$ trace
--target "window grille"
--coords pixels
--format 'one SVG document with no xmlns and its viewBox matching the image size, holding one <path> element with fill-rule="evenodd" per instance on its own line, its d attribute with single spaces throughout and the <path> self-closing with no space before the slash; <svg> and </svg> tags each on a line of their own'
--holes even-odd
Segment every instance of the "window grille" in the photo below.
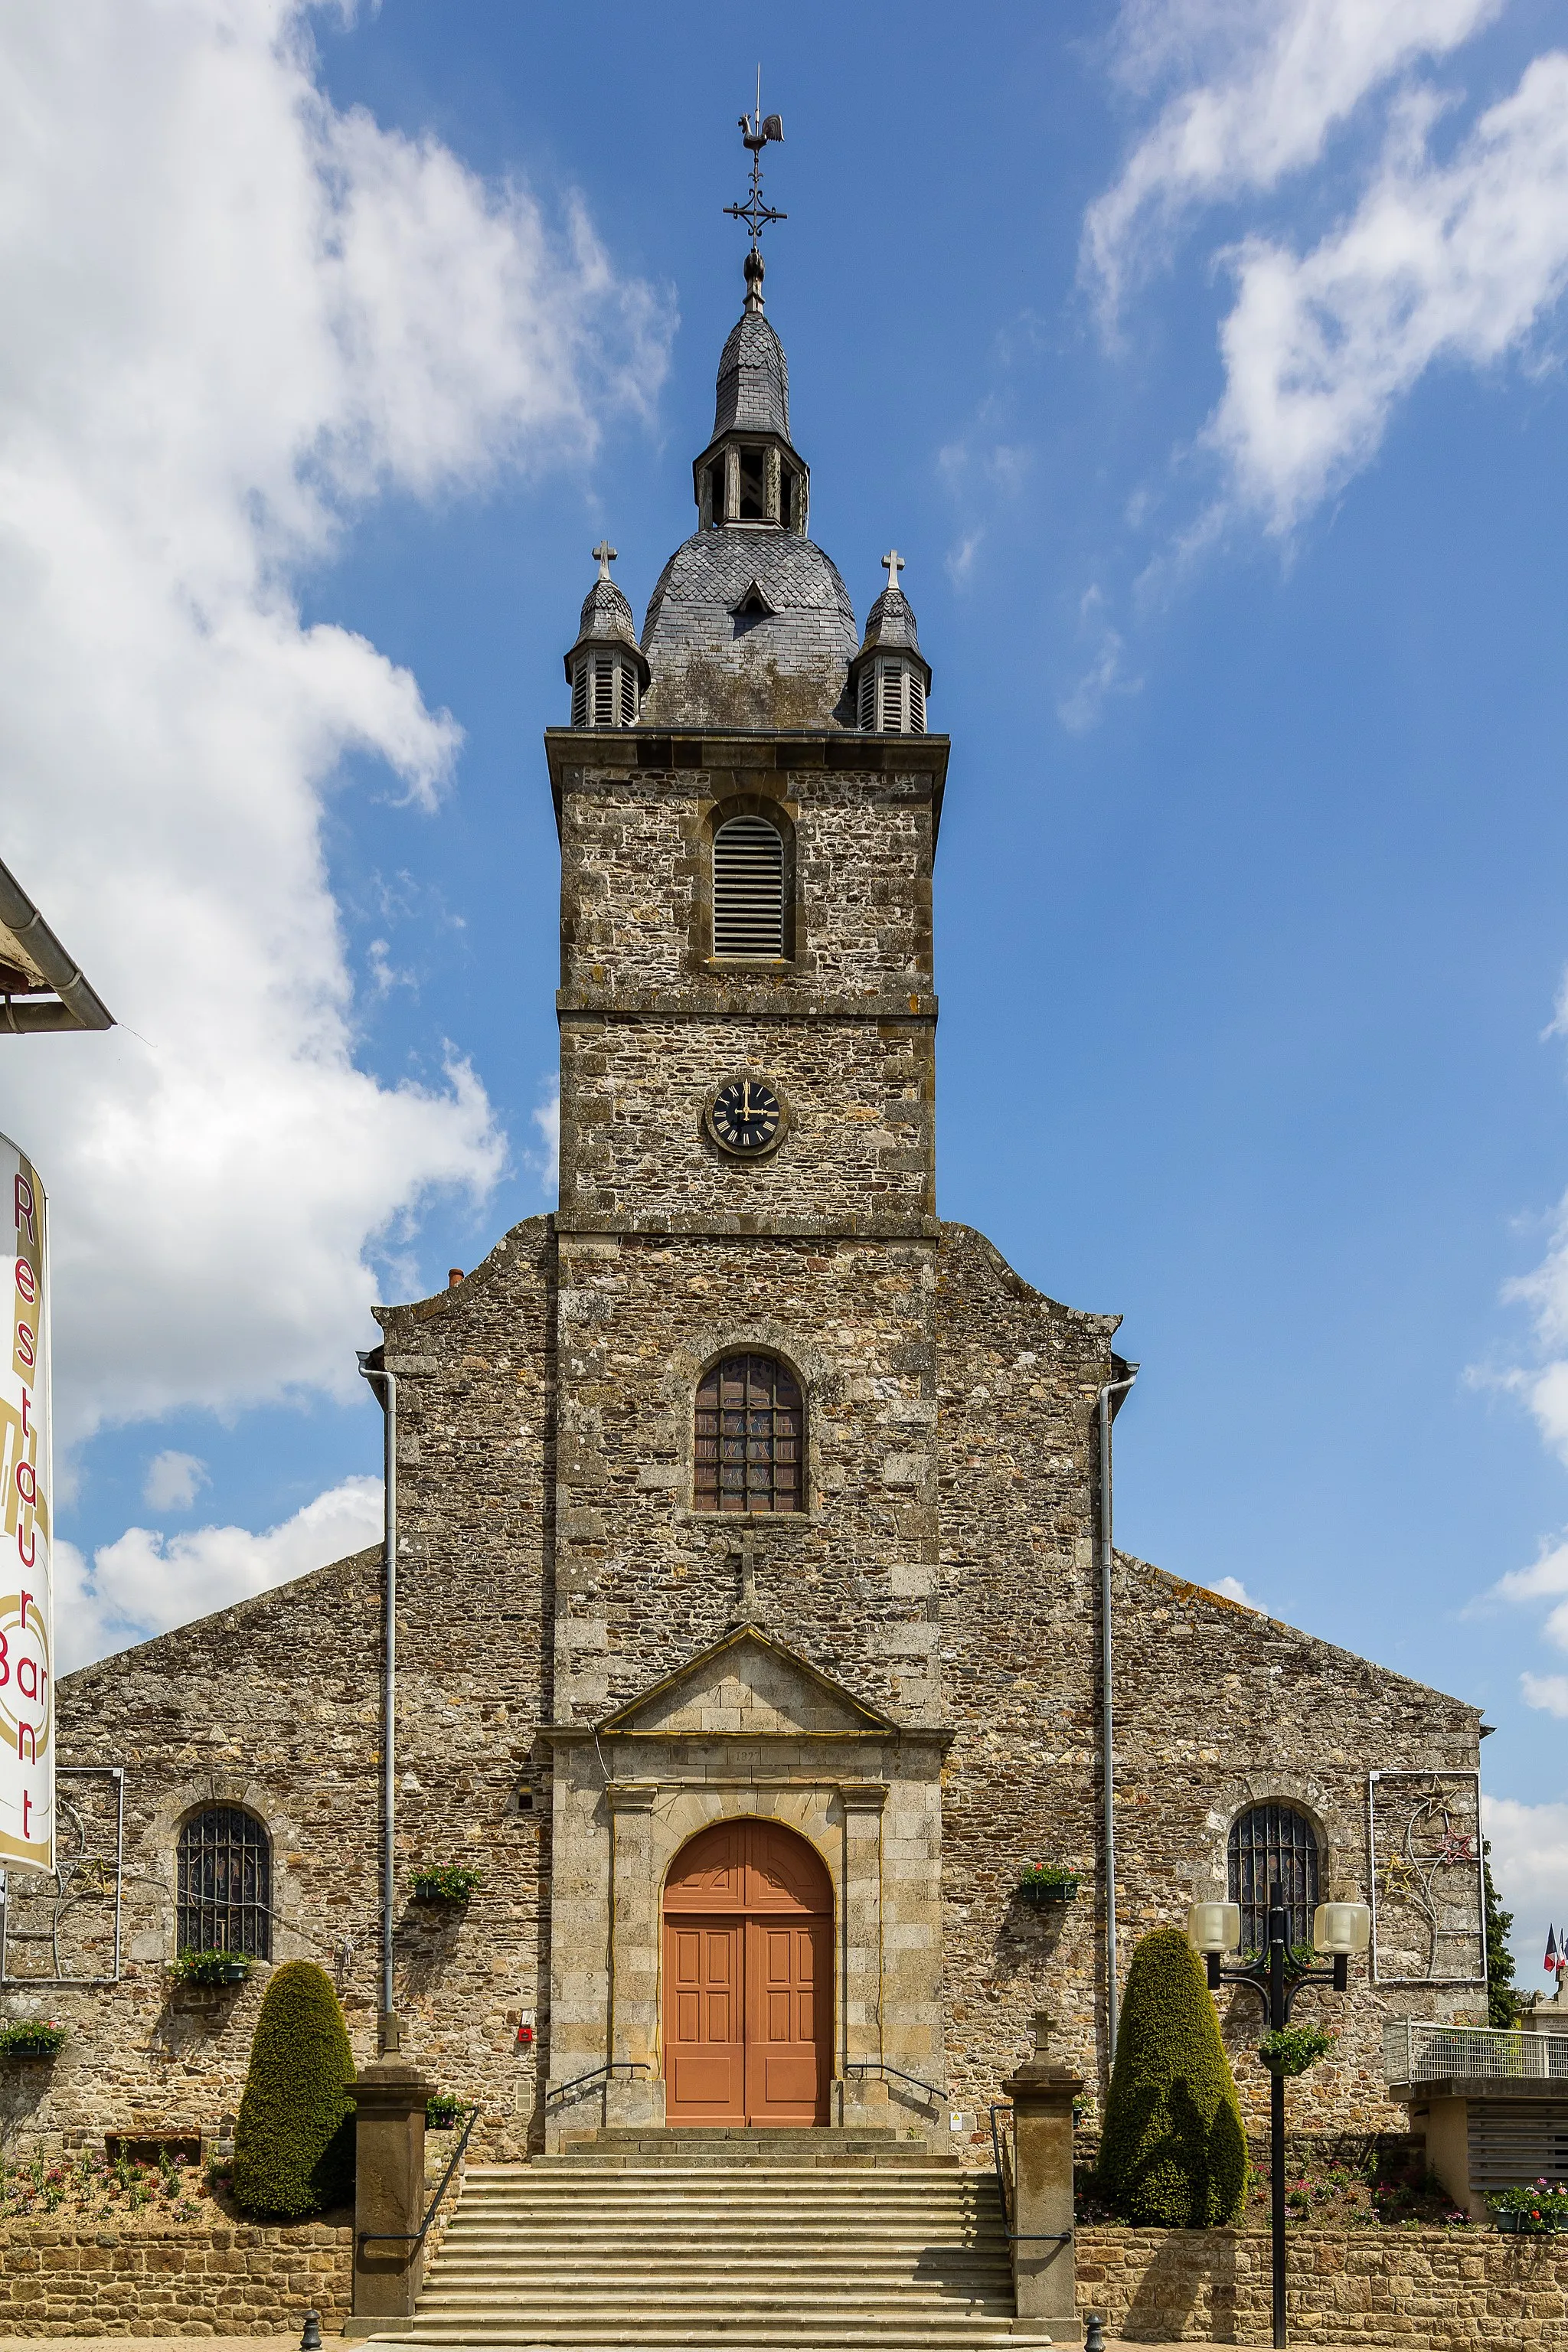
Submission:
<svg viewBox="0 0 1568 2352">
<path fill-rule="evenodd" d="M 804 1446 L 804 1402 L 798 1382 L 778 1360 L 762 1354 L 741 1354 L 722 1360 L 702 1379 L 696 1396 L 694 1503 L 698 1510 L 773 1514 L 799 1511 L 803 1507 Z"/>
<path fill-rule="evenodd" d="M 590 664 L 585 658 L 578 661 L 575 667 L 573 689 L 572 721 L 573 728 L 585 727 L 588 723 Z"/>
<path fill-rule="evenodd" d="M 876 718 L 876 674 L 874 665 L 868 664 L 861 673 L 859 681 L 858 719 L 858 726 L 862 731 L 874 731 Z"/>
<path fill-rule="evenodd" d="M 910 731 L 925 732 L 924 688 L 922 681 L 911 672 L 908 680 Z"/>
<path fill-rule="evenodd" d="M 1231 1826 L 1228 1846 L 1229 1898 L 1242 1908 L 1241 1949 L 1267 1953 L 1268 1896 L 1271 1883 L 1280 1884 L 1288 1916 L 1288 1942 L 1303 1946 L 1310 1940 L 1313 1910 L 1319 1899 L 1319 1852 L 1315 1832 L 1307 1817 L 1288 1804 L 1263 1804 L 1247 1809 Z"/>
<path fill-rule="evenodd" d="M 177 1851 L 176 1950 L 228 1950 L 268 1959 L 270 1956 L 270 1842 L 264 1827 L 255 1817 L 235 1807 L 206 1808 L 185 1823 L 180 1833 Z"/>
<path fill-rule="evenodd" d="M 777 828 L 763 816 L 746 815 L 732 818 L 718 828 L 713 842 L 713 950 L 716 955 L 773 958 L 784 955 L 784 844 Z"/>
<path fill-rule="evenodd" d="M 636 724 L 637 694 L 636 672 L 627 665 L 620 665 L 619 669 L 620 697 L 620 723 L 624 728 Z"/>
<path fill-rule="evenodd" d="M 608 727 L 615 723 L 615 705 L 616 663 L 601 658 L 595 664 L 594 721 L 595 727 Z"/>
</svg>

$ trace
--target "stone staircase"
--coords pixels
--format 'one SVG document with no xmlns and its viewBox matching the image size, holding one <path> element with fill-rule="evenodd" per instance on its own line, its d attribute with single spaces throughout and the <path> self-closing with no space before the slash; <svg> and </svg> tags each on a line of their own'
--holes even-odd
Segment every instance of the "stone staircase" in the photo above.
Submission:
<svg viewBox="0 0 1568 2352">
<path fill-rule="evenodd" d="M 953 2352 L 1018 2345 L 1008 2252 L 994 2181 L 891 2131 L 599 2131 L 525 2166 L 472 2168 L 413 2318 L 375 2339 L 434 2346 L 571 2347 L 575 2352 L 617 2352 L 633 2346 L 662 2352 Z"/>
</svg>

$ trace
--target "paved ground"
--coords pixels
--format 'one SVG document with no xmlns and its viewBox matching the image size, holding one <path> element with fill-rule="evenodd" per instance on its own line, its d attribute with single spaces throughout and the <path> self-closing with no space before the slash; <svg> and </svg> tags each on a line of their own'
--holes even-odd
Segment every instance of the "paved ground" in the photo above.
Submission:
<svg viewBox="0 0 1568 2352">
<path fill-rule="evenodd" d="M 0 2352 L 39 2352 L 39 2345 L 47 2340 L 69 2344 L 73 2352 L 126 2352 L 132 2343 L 140 2352 L 298 2352 L 299 2336 L 292 2334 L 260 2337 L 183 2336 L 164 2338 L 85 2336 L 54 2339 L 0 2337 Z M 1146 2344 L 1132 2345 L 1119 2339 L 1107 2339 L 1106 2352 L 1176 2352 L 1178 2347 Z M 1234 2352 L 1234 2347 L 1221 2347 L 1187 2340 L 1180 2345 L 1178 2352 Z M 328 2346 L 342 2346 L 342 2339 L 324 2330 L 325 2340 Z M 1313 2347 L 1311 2352 L 1351 2352 L 1351 2347 Z"/>
</svg>

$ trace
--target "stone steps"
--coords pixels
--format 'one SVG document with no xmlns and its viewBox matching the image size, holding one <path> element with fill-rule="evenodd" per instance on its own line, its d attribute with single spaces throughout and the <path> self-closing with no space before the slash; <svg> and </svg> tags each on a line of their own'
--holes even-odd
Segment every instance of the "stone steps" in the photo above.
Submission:
<svg viewBox="0 0 1568 2352">
<path fill-rule="evenodd" d="M 599 2135 L 588 2150 L 515 2167 L 473 2167 L 414 2316 L 377 2339 L 427 2347 L 536 2347 L 536 2352 L 952 2352 L 1017 2346 L 1008 2249 L 994 2183 L 892 2134 L 831 2135 L 724 2135 L 735 2153 L 725 2162 L 704 2134 Z"/>
</svg>

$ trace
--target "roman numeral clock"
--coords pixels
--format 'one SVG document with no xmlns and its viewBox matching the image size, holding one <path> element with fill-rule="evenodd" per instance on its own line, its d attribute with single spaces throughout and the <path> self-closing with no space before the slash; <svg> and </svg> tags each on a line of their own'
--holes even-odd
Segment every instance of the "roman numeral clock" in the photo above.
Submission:
<svg viewBox="0 0 1568 2352">
<path fill-rule="evenodd" d="M 738 1158 L 757 1159 L 773 1150 L 782 1139 L 788 1121 L 779 1096 L 766 1081 L 750 1076 L 738 1076 L 722 1086 L 708 1106 L 704 1120 L 712 1140 L 724 1151 Z"/>
</svg>

